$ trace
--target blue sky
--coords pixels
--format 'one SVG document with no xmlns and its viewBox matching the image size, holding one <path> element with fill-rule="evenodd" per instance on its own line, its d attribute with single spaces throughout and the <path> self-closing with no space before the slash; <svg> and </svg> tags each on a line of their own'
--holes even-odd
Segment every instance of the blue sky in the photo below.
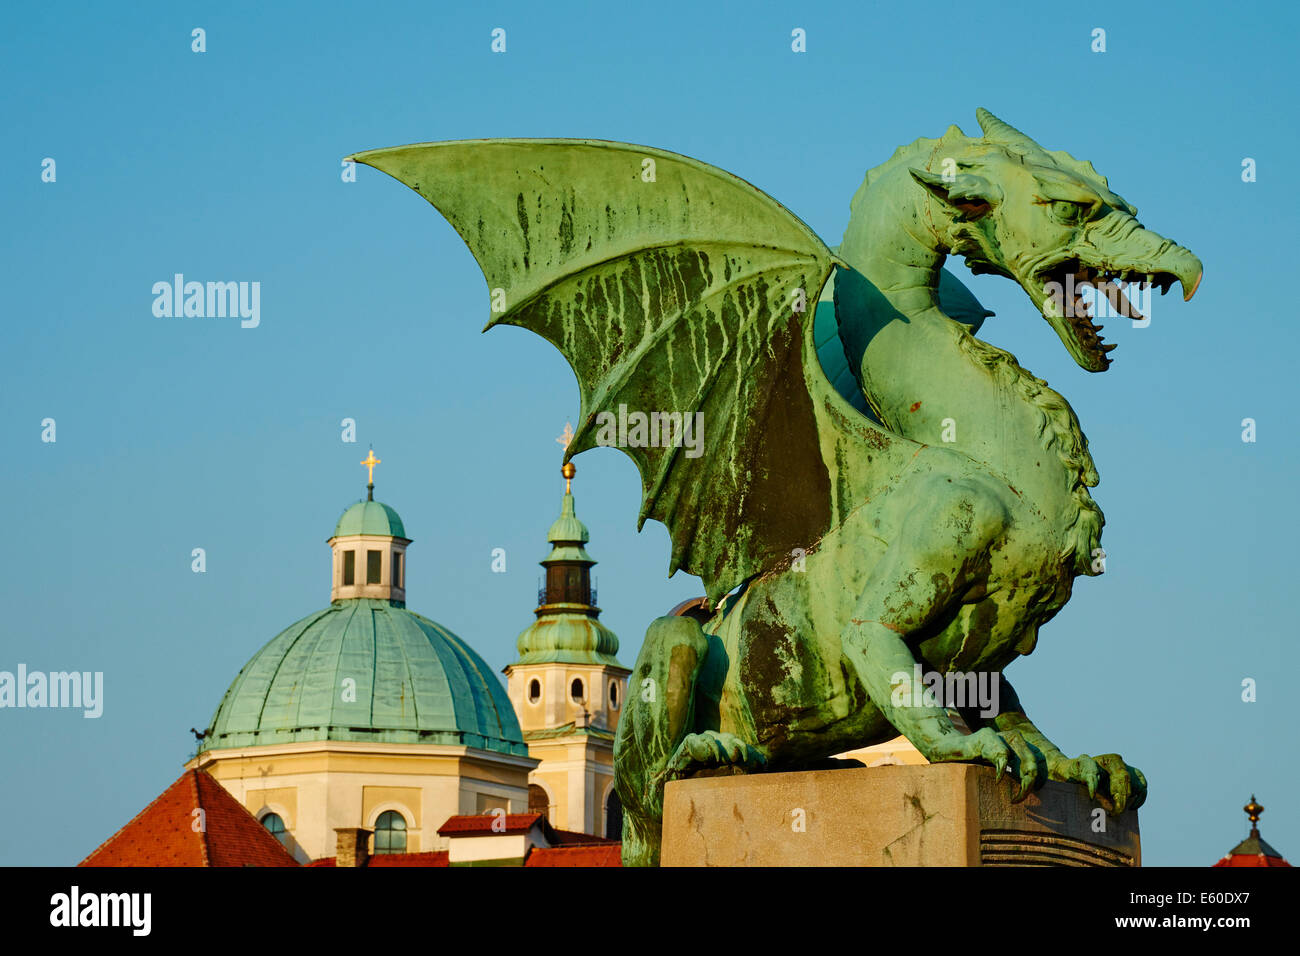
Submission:
<svg viewBox="0 0 1300 956">
<path fill-rule="evenodd" d="M 1153 790 L 1140 818 L 1147 864 L 1209 865 L 1246 834 L 1241 807 L 1253 792 L 1266 807 L 1263 836 L 1295 861 L 1300 855 L 1297 754 L 1287 678 L 1300 670 L 1292 604 L 1295 543 L 1294 308 L 1286 289 L 1296 233 L 1285 183 L 1297 151 L 1294 5 L 1182 3 L 1175 9 L 1100 2 L 1070 10 L 1027 5 L 658 4 L 615 11 L 602 4 L 419 4 L 25 5 L 7 11 L 0 52 L 4 90 L 0 255 L 6 306 L 0 329 L 0 493 L 10 504 L 0 556 L 0 669 L 104 671 L 106 708 L 98 721 L 70 711 L 0 710 L 0 864 L 76 863 L 174 780 L 234 674 L 277 631 L 328 602 L 328 537 L 341 510 L 364 494 L 363 456 L 375 446 L 377 496 L 400 510 L 410 535 L 408 604 L 465 637 L 497 669 L 512 660 L 514 638 L 530 621 L 545 535 L 562 493 L 556 437 L 578 410 L 573 373 L 546 341 L 509 326 L 479 335 L 488 312 L 484 278 L 452 229 L 410 190 L 372 169 L 342 183 L 339 159 L 358 150 L 422 141 L 498 136 L 569 136 L 626 140 L 683 152 L 731 170 L 775 196 L 835 245 L 864 172 L 905 143 L 955 124 L 975 135 L 974 109 L 982 105 L 1043 143 L 1091 160 L 1151 228 L 1191 248 L 1207 266 L 1195 301 L 1164 300 L 1149 329 L 1113 324 L 1116 365 L 1102 376 L 1080 371 L 1017 286 L 953 267 L 996 315 L 980 332 L 1066 395 L 1079 415 L 1100 471 L 1108 573 L 1078 582 L 1072 601 L 1009 673 L 1037 724 L 1069 753 L 1118 751 L 1146 772 Z M 667 578 L 668 536 L 660 524 L 634 532 L 640 488 L 632 462 L 611 448 L 578 458 L 577 511 L 590 528 L 602 605 L 630 666 L 648 621 L 701 589 L 692 577 Z M 179 272 L 193 279 L 261 282 L 261 321 L 155 318 L 151 287 Z M 342 418 L 357 420 L 358 445 L 339 441 Z M 508 573 L 491 573 L 492 548 L 506 548 Z M 792 28 L 807 30 L 807 53 L 790 52 Z M 490 52 L 492 28 L 506 29 L 507 53 Z M 207 549 L 207 573 L 190 572 L 194 547 Z M 1090 52 L 1092 28 L 1107 30 L 1107 52 Z M 1242 158 L 1257 160 L 1258 182 L 1241 182 Z M 206 29 L 207 53 L 191 53 L 192 28 Z M 57 443 L 41 442 L 42 419 L 57 420 Z M 1257 442 L 1240 440 L 1244 417 L 1257 420 Z M 41 182 L 43 158 L 56 160 L 57 182 Z M 1257 702 L 1240 700 L 1244 678 L 1257 681 Z"/>
</svg>

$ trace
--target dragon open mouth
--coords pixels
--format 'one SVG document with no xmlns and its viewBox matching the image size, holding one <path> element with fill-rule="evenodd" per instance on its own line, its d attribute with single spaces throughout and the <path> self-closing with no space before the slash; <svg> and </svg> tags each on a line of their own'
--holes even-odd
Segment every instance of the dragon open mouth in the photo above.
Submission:
<svg viewBox="0 0 1300 956">
<path fill-rule="evenodd" d="M 1116 348 L 1116 344 L 1106 344 L 1101 334 L 1104 325 L 1094 324 L 1091 305 L 1083 298 L 1083 290 L 1093 287 L 1107 302 L 1113 315 L 1140 321 L 1145 318 L 1125 295 L 1124 287 L 1135 283 L 1144 293 L 1154 284 L 1164 295 L 1180 278 L 1172 273 L 1159 271 L 1143 273 L 1134 270 L 1098 268 L 1071 258 L 1039 272 L 1035 280 L 1037 294 L 1032 293 L 1043 315 L 1056 331 L 1072 356 L 1080 366 L 1091 371 L 1103 371 L 1112 364 L 1108 354 Z"/>
</svg>

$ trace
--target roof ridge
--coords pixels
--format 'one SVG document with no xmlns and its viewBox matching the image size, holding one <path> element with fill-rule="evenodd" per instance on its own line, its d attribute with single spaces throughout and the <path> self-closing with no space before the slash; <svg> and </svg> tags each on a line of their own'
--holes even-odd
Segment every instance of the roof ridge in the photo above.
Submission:
<svg viewBox="0 0 1300 956">
<path fill-rule="evenodd" d="M 149 811 L 183 781 L 185 776 L 191 771 L 188 771 L 170 784 L 144 808 L 132 817 L 81 861 L 81 865 L 88 863 L 91 859 L 102 851 L 130 826 Z"/>
<path fill-rule="evenodd" d="M 214 822 L 220 827 L 236 826 L 247 834 L 251 842 L 251 850 L 258 851 L 257 843 L 261 843 L 265 851 L 286 858 L 291 866 L 300 864 L 278 838 L 269 832 L 250 809 L 246 806 L 218 780 L 205 770 L 195 770 L 194 777 L 199 805 L 204 809 L 205 837 L 211 839 L 212 828 L 208 824 Z M 228 857 L 234 852 L 236 844 L 232 841 L 229 846 L 221 845 L 223 859 L 219 863 L 213 854 L 205 854 L 205 866 L 231 866 Z M 215 821 L 208 819 L 212 812 L 216 814 Z"/>
<path fill-rule="evenodd" d="M 383 612 L 384 616 L 381 622 L 389 633 L 387 636 L 391 642 L 401 648 L 401 639 L 397 632 L 397 626 L 388 616 L 388 609 L 390 602 L 380 599 L 371 599 L 371 623 L 374 634 L 376 659 L 375 673 L 378 680 L 378 636 L 380 620 L 377 616 L 377 612 Z M 410 703 L 414 725 L 417 729 L 420 724 L 419 696 L 417 692 L 417 682 L 413 672 L 411 658 L 402 647 L 401 662 L 405 685 L 411 688 Z M 372 695 L 371 723 L 374 723 Z M 404 712 L 401 717 L 405 717 Z"/>
</svg>

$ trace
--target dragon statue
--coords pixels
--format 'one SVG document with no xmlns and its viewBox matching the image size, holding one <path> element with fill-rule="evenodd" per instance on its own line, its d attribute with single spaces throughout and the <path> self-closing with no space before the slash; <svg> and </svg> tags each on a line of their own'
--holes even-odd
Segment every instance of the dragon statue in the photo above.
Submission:
<svg viewBox="0 0 1300 956">
<path fill-rule="evenodd" d="M 1019 283 L 1082 369 L 1104 371 L 1110 352 L 1078 291 L 1090 285 L 1114 305 L 1125 305 L 1124 284 L 1180 285 L 1190 299 L 1202 275 L 1194 254 L 1147 229 L 1090 164 L 1047 149 L 982 109 L 982 137 L 969 138 L 954 125 L 938 139 L 921 138 L 866 174 L 837 252 L 770 196 L 723 170 L 677 154 L 610 141 L 503 139 L 422 144 L 362 152 L 352 157 L 409 185 L 445 216 L 474 253 L 493 296 L 491 321 L 529 328 L 561 349 L 582 392 L 580 420 L 564 459 L 609 441 L 603 425 L 628 409 L 701 418 L 700 449 L 629 433 L 622 446 L 639 467 L 643 488 L 640 518 L 663 521 L 672 536 L 671 566 L 702 578 L 710 613 L 661 617 L 647 631 L 616 733 L 615 782 L 624 808 L 623 859 L 628 865 L 658 863 L 665 783 L 701 771 L 793 770 L 817 766 L 833 755 L 904 734 L 929 761 L 986 761 L 1013 779 L 1018 800 L 1049 779 L 1077 782 L 1115 814 L 1143 803 L 1147 781 L 1116 754 L 1067 757 L 1033 725 L 1002 670 L 1036 645 L 1039 629 L 1067 603 L 1076 575 L 1096 573 L 1103 516 L 1087 490 L 1099 477 L 1069 403 L 1006 353 L 973 336 L 988 314 L 942 266 L 949 254 Z M 992 716 L 956 709 L 968 727 L 960 729 L 942 700 L 897 693 L 918 664 L 933 673 L 985 673 L 998 682 L 1000 709 Z M 838 331 L 818 345 L 818 314 Z"/>
</svg>

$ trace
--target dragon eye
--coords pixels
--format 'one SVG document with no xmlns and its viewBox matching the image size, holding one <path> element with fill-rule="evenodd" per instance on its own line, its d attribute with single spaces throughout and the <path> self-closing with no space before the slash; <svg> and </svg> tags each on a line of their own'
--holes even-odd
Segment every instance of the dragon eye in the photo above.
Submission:
<svg viewBox="0 0 1300 956">
<path fill-rule="evenodd" d="M 1050 203 L 1051 214 L 1057 221 L 1067 225 L 1077 225 L 1084 221 L 1087 215 L 1087 209 L 1084 205 L 1074 202 L 1058 200 Z"/>
</svg>

